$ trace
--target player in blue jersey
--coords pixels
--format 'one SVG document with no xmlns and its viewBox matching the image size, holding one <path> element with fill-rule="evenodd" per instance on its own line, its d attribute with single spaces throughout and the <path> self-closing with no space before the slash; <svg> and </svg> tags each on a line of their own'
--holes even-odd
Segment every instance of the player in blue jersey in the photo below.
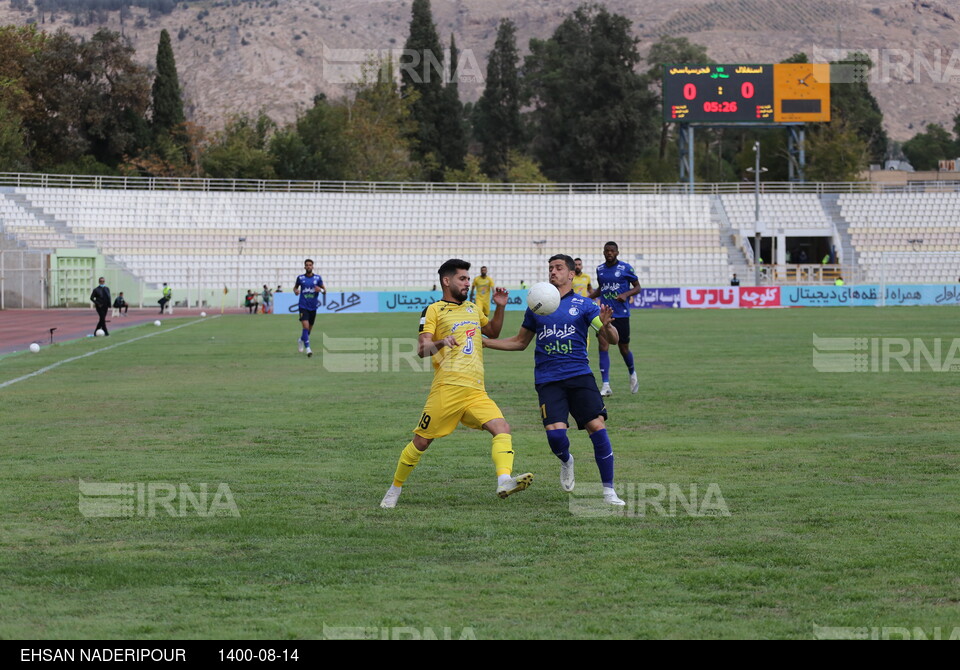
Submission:
<svg viewBox="0 0 960 670">
<path fill-rule="evenodd" d="M 550 449 L 561 461 L 560 483 L 563 491 L 574 490 L 574 460 L 569 450 L 570 443 L 566 433 L 570 414 L 580 430 L 586 430 L 593 444 L 595 459 L 600 471 L 604 498 L 607 503 L 618 506 L 625 504 L 614 491 L 614 458 L 605 423 L 607 412 L 588 361 L 586 342 L 588 331 L 591 327 L 613 344 L 618 343 L 618 332 L 613 323 L 613 310 L 609 305 L 597 306 L 592 300 L 574 293 L 572 287 L 576 264 L 570 256 L 559 254 L 549 259 L 549 282 L 556 286 L 562 297 L 558 308 L 553 314 L 542 316 L 527 309 L 520 332 L 512 338 L 483 340 L 484 347 L 508 351 L 523 351 L 536 336 L 535 363 L 535 386 L 538 394 L 542 419 Z"/>
<path fill-rule="evenodd" d="M 603 251 L 605 263 L 596 268 L 597 288 L 590 293 L 590 298 L 600 298 L 601 304 L 610 306 L 613 310 L 614 324 L 619 334 L 619 349 L 630 375 L 631 392 L 635 394 L 639 391 L 639 383 L 635 369 L 633 355 L 629 348 L 630 336 L 630 298 L 641 291 L 638 278 L 631 265 L 618 260 L 619 249 L 616 242 L 610 241 L 605 244 Z M 610 343 L 601 331 L 598 335 L 602 384 L 600 392 L 602 396 L 611 396 L 612 392 L 609 382 L 610 362 L 608 349 Z"/>
<path fill-rule="evenodd" d="M 299 298 L 299 317 L 302 327 L 302 333 L 298 343 L 298 351 L 302 353 L 306 351 L 308 357 L 312 356 L 309 337 L 314 324 L 319 303 L 319 294 L 325 294 L 326 290 L 321 277 L 313 273 L 314 261 L 307 258 L 304 262 L 304 274 L 297 277 L 293 291 Z"/>
</svg>

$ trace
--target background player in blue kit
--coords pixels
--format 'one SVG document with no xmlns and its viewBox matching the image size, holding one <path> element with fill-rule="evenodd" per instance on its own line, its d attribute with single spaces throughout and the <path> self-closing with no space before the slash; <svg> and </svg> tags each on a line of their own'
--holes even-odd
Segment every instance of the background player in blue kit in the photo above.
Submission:
<svg viewBox="0 0 960 670">
<path fill-rule="evenodd" d="M 299 298 L 299 317 L 302 327 L 302 333 L 298 343 L 298 352 L 306 352 L 308 357 L 312 356 L 309 337 L 314 324 L 319 303 L 319 294 L 326 292 L 321 276 L 313 274 L 314 261 L 307 258 L 304 262 L 305 273 L 297 277 L 293 291 Z"/>
<path fill-rule="evenodd" d="M 575 272 L 575 262 L 570 256 L 560 254 L 549 258 L 549 280 L 561 293 L 560 305 L 553 314 L 541 316 L 527 309 L 519 334 L 511 338 L 483 340 L 483 347 L 508 351 L 523 351 L 536 335 L 535 364 L 535 384 L 539 399 L 542 418 L 550 448 L 561 461 L 560 484 L 564 491 L 572 491 L 575 485 L 573 459 L 569 451 L 570 442 L 567 436 L 568 419 L 571 414 L 580 430 L 586 430 L 593 444 L 595 457 L 600 472 L 605 502 L 618 506 L 625 505 L 614 490 L 614 457 L 605 424 L 607 412 L 588 361 L 586 342 L 588 329 L 592 327 L 613 343 L 618 343 L 618 332 L 612 323 L 613 311 L 609 305 L 598 306 L 590 299 L 573 293 L 572 282 Z"/>
<path fill-rule="evenodd" d="M 632 393 L 639 392 L 639 382 L 635 371 L 633 355 L 629 348 L 630 336 L 630 298 L 641 291 L 638 278 L 631 265 L 618 260 L 618 246 L 616 242 L 610 241 L 605 244 L 603 251 L 605 263 L 597 267 L 597 288 L 590 293 L 590 298 L 601 298 L 601 304 L 610 306 L 613 311 L 614 323 L 619 335 L 619 349 L 630 375 Z M 601 395 L 606 396 L 613 395 L 609 382 L 610 363 L 608 350 L 610 343 L 601 331 L 598 335 L 601 374 L 602 380 Z"/>
</svg>

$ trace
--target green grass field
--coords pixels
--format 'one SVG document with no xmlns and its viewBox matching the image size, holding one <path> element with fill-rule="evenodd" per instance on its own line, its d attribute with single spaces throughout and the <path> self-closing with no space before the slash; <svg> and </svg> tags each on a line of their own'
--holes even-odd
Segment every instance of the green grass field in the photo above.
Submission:
<svg viewBox="0 0 960 670">
<path fill-rule="evenodd" d="M 118 331 L 108 340 L 90 339 L 0 359 L 0 384 L 55 362 L 151 333 L 157 335 L 69 363 L 0 390 L 0 511 L 0 638 L 319 638 L 331 627 L 405 628 L 440 637 L 513 638 L 692 638 L 697 637 L 812 638 L 816 626 L 941 628 L 945 638 L 960 622 L 960 372 L 819 373 L 812 366 L 812 336 L 894 337 L 950 340 L 957 335 L 958 311 L 945 307 L 711 311 L 657 310 L 635 315 L 632 328 L 642 392 L 632 397 L 620 357 L 614 353 L 609 424 L 620 485 L 719 487 L 730 516 L 663 515 L 646 506 L 645 515 L 590 517 L 575 514 L 557 482 L 559 467 L 544 438 L 532 383 L 532 353 L 485 352 L 488 390 L 513 426 L 517 470 L 537 474 L 532 488 L 503 501 L 496 497 L 488 434 L 461 429 L 429 448 L 394 511 L 377 508 L 422 407 L 432 376 L 421 371 L 334 373 L 296 353 L 294 318 L 228 316 L 166 331 L 187 319 Z M 116 518 L 85 518 L 78 505 L 78 481 L 155 483 L 228 485 L 240 516 L 155 513 Z M 337 337 L 415 337 L 417 316 L 347 315 L 320 319 L 313 334 L 315 352 L 321 350 L 321 332 Z M 579 488 L 599 480 L 586 434 L 571 431 Z M 521 315 L 509 314 L 503 334 L 515 334 Z"/>
</svg>

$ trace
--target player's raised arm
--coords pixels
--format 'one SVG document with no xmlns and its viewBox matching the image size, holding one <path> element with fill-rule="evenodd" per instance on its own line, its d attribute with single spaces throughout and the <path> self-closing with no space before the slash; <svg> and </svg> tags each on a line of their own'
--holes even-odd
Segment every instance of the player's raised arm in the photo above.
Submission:
<svg viewBox="0 0 960 670">
<path fill-rule="evenodd" d="M 619 343 L 619 334 L 616 328 L 613 324 L 612 307 L 603 304 L 600 308 L 600 315 L 594 318 L 591 325 L 597 332 L 601 332 L 607 339 L 610 344 L 615 344 Z"/>
<path fill-rule="evenodd" d="M 507 290 L 501 287 L 497 287 L 494 291 L 493 300 L 496 306 L 496 309 L 493 316 L 481 330 L 482 334 L 489 338 L 495 338 L 499 337 L 503 324 L 505 308 L 509 294 Z"/>
<path fill-rule="evenodd" d="M 521 326 L 519 333 L 515 337 L 500 339 L 491 339 L 485 338 L 481 341 L 484 347 L 497 350 L 510 351 L 521 351 L 525 350 L 532 340 L 534 333 Z"/>
</svg>

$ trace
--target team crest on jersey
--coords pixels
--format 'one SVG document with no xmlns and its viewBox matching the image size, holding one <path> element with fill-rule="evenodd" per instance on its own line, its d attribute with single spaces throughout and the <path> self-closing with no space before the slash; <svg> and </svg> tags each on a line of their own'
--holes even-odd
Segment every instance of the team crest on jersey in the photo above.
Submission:
<svg viewBox="0 0 960 670">
<path fill-rule="evenodd" d="M 575 307 L 571 307 L 569 310 L 569 314 L 572 316 L 576 316 L 579 315 L 580 311 Z"/>
<path fill-rule="evenodd" d="M 620 277 L 621 275 L 621 271 L 619 270 L 617 270 L 614 274 L 615 277 Z"/>
</svg>

